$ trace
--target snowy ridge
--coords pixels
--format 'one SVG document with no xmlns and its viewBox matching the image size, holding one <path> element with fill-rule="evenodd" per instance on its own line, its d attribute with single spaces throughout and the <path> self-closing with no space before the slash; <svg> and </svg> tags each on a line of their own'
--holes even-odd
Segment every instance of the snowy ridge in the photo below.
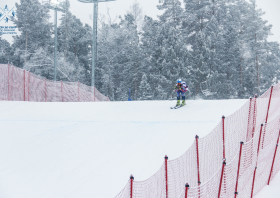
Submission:
<svg viewBox="0 0 280 198">
<path fill-rule="evenodd" d="M 123 188 L 132 172 L 136 180 L 145 180 L 155 173 L 162 164 L 165 154 L 171 159 L 175 159 L 191 146 L 197 133 L 201 138 L 214 129 L 223 114 L 227 117 L 242 106 L 247 100 L 217 100 L 209 101 L 199 100 L 193 101 L 188 99 L 186 107 L 173 111 L 168 108 L 174 105 L 176 101 L 153 101 L 90 103 L 48 103 L 14 102 L 0 101 L 0 119 L 1 127 L 0 150 L 0 197 L 47 198 L 51 197 L 58 198 L 65 197 L 78 198 L 97 197 L 112 198 Z"/>
</svg>

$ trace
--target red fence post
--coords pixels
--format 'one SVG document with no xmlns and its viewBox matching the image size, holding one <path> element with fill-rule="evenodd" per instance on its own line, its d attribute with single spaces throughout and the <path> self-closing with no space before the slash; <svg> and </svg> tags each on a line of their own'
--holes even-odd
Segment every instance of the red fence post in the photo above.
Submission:
<svg viewBox="0 0 280 198">
<path fill-rule="evenodd" d="M 257 156 L 256 166 L 254 171 L 253 180 L 251 194 L 251 198 L 253 198 L 253 194 L 254 186 L 255 178 L 257 167 L 258 157 L 260 144 L 261 140 L 262 132 L 263 124 L 261 124 L 260 132 L 258 145 Z"/>
<path fill-rule="evenodd" d="M 185 185 L 185 198 L 187 198 L 188 195 L 188 191 L 189 185 L 187 182 Z"/>
<path fill-rule="evenodd" d="M 196 147 L 197 161 L 197 165 L 198 179 L 198 185 L 199 187 L 201 183 L 200 180 L 199 163 L 199 157 L 198 142 L 199 136 L 197 135 L 195 136 L 196 140 Z M 200 198 L 200 188 L 198 188 L 198 193 Z"/>
<path fill-rule="evenodd" d="M 168 157 L 166 154 L 164 158 L 165 158 L 165 173 L 166 187 L 166 198 L 168 198 L 168 174 L 167 163 Z"/>
<path fill-rule="evenodd" d="M 235 198 L 236 198 L 236 197 L 238 193 L 237 191 L 238 187 L 239 172 L 240 167 L 240 163 L 242 152 L 242 147 L 243 143 L 241 140 L 240 145 L 240 149 L 239 158 L 238 167 L 237 176 L 235 190 Z"/>
<path fill-rule="evenodd" d="M 130 177 L 130 198 L 134 197 L 133 196 L 133 182 L 134 178 L 132 174 Z"/>
<path fill-rule="evenodd" d="M 263 148 L 264 142 L 266 130 L 267 126 L 267 122 L 265 122 L 264 127 L 263 133 L 262 136 L 263 134 L 262 143 L 262 150 Z"/>
<path fill-rule="evenodd" d="M 225 116 L 222 116 L 222 120 L 223 134 L 223 159 L 225 159 L 225 132 L 224 134 L 225 130 L 225 126 L 224 128 L 225 125 L 224 124 Z"/>
<path fill-rule="evenodd" d="M 279 141 L 280 133 L 280 129 L 279 132 L 276 146 L 274 155 L 272 164 L 270 173 L 268 181 L 268 186 L 270 183 L 270 181 L 273 170 L 274 163 L 277 151 Z"/>
<path fill-rule="evenodd" d="M 11 76 L 10 89 L 10 100 L 13 100 L 11 98 L 13 88 L 12 90 L 13 87 L 12 85 L 13 83 L 13 78 L 14 66 L 12 66 Z"/>
<path fill-rule="evenodd" d="M 226 161 L 227 160 L 223 159 L 222 169 L 220 181 L 219 189 L 218 198 L 220 198 L 221 189 L 223 178 L 224 172 L 224 168 L 226 164 Z"/>
<path fill-rule="evenodd" d="M 63 101 L 63 83 L 61 79 L 61 93 L 62 103 Z"/>
<path fill-rule="evenodd" d="M 10 74 L 9 62 L 8 64 L 8 77 L 7 78 L 8 82 L 7 86 L 8 84 L 8 102 L 10 100 L 9 95 L 10 97 L 10 92 L 9 94 L 10 91 L 10 87 L 9 89 L 10 85 L 9 87 L 10 77 L 9 72 Z"/>
<path fill-rule="evenodd" d="M 46 78 L 44 78 L 45 86 L 45 102 L 47 102 L 47 91 L 46 82 Z"/>
<path fill-rule="evenodd" d="M 247 133 L 246 140 L 247 141 L 251 140 L 249 138 L 249 136 L 251 132 L 250 128 L 251 114 L 252 99 L 250 96 L 249 112 L 248 117 Z"/>
<path fill-rule="evenodd" d="M 78 102 L 80 102 L 80 97 L 79 84 L 79 80 L 78 82 Z"/>
<path fill-rule="evenodd" d="M 273 86 L 271 86 L 271 90 L 269 100 L 267 112 L 266 119 L 265 123 L 266 121 L 267 123 L 269 111 L 270 107 L 271 99 L 273 90 Z"/>
<path fill-rule="evenodd" d="M 252 135 L 252 139 L 254 136 L 256 124 L 256 107 L 257 95 L 255 95 L 254 102 L 254 107 L 253 114 L 254 112 L 253 117 L 253 124 Z"/>
<path fill-rule="evenodd" d="M 23 95 L 24 100 L 25 102 L 25 70 L 23 70 L 24 74 L 23 81 L 23 93 L 24 91 Z"/>
<path fill-rule="evenodd" d="M 30 93 L 30 72 L 28 72 L 28 102 L 30 99 L 29 97 Z"/>
</svg>

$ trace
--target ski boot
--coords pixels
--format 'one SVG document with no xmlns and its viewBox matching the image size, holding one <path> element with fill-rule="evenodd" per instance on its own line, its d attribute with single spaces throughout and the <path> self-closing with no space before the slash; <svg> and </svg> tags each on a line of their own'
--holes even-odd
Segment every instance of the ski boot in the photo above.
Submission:
<svg viewBox="0 0 280 198">
<path fill-rule="evenodd" d="M 179 106 L 180 106 L 180 97 L 177 97 L 177 100 L 176 107 Z"/>
<path fill-rule="evenodd" d="M 182 102 L 181 106 L 187 105 L 185 103 L 185 96 L 182 97 Z"/>
</svg>

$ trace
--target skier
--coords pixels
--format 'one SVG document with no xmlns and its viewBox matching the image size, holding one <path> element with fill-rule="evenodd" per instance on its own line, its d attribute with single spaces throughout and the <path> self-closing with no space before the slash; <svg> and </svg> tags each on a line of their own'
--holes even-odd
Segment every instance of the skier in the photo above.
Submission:
<svg viewBox="0 0 280 198">
<path fill-rule="evenodd" d="M 182 102 L 181 106 L 184 106 L 185 104 L 185 92 L 188 91 L 188 87 L 187 84 L 180 79 L 179 80 L 178 78 L 177 83 L 175 87 L 175 91 L 177 94 L 177 102 L 176 107 L 179 106 L 180 106 L 180 93 L 182 96 Z"/>
</svg>

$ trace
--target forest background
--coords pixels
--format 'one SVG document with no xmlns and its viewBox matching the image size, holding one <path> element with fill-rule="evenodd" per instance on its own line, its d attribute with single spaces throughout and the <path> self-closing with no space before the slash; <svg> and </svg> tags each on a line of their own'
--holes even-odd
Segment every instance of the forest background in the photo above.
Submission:
<svg viewBox="0 0 280 198">
<path fill-rule="evenodd" d="M 99 16 L 98 25 L 98 42 L 97 63 L 95 77 L 96 88 L 113 101 L 128 100 L 128 90 L 131 89 L 131 100 L 158 100 L 171 99 L 175 97 L 174 86 L 177 78 L 182 78 L 189 86 L 190 90 L 186 97 L 190 99 L 196 98 L 223 99 L 247 98 L 256 94 L 260 94 L 274 84 L 279 82 L 280 62 L 280 52 L 279 43 L 267 40 L 272 28 L 263 18 L 264 12 L 256 7 L 256 0 L 184 0 L 182 5 L 181 0 L 160 0 L 156 8 L 162 12 L 157 19 L 144 15 L 139 3 L 135 1 L 125 15 L 115 19 L 108 14 Z M 0 37 L 0 63 L 9 63 L 48 79 L 53 79 L 54 27 L 50 20 L 50 11 L 37 0 L 21 0 L 16 5 L 17 15 L 13 20 L 19 29 L 20 34 L 14 37 L 12 44 Z M 67 0 L 63 6 L 65 11 L 60 20 L 58 31 L 58 80 L 69 81 L 79 81 L 90 86 L 91 78 L 91 63 L 92 27 L 84 23 L 69 11 L 71 4 Z M 206 97 L 201 91 L 206 88 L 215 94 Z"/>
</svg>

